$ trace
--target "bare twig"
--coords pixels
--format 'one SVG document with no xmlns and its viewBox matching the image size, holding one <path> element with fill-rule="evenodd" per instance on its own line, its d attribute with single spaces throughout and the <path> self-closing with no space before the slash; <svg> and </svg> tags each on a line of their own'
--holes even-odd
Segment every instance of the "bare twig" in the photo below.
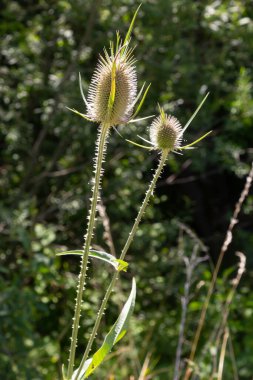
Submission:
<svg viewBox="0 0 253 380">
<path fill-rule="evenodd" d="M 214 289 L 218 273 L 225 254 L 230 244 L 231 244 L 233 235 L 232 236 L 233 229 L 238 220 L 237 219 L 243 204 L 249 192 L 250 187 L 252 183 L 253 177 L 253 162 L 250 171 L 246 179 L 246 182 L 238 201 L 235 206 L 234 212 L 229 225 L 220 253 L 218 260 L 213 273 L 211 282 L 208 291 L 201 313 L 196 333 L 194 338 L 186 372 L 184 378 L 184 380 L 190 379 L 192 373 L 192 369 L 190 365 L 194 360 L 197 347 L 200 336 L 204 323 L 208 306 Z"/>
<path fill-rule="evenodd" d="M 180 228 L 181 230 L 185 231 L 190 238 L 200 247 L 201 251 L 206 252 L 208 252 L 208 249 L 196 234 L 190 227 L 183 223 L 179 221 L 176 221 L 176 223 Z"/>
<path fill-rule="evenodd" d="M 178 380 L 180 377 L 181 367 L 182 351 L 184 340 L 185 333 L 186 317 L 189 303 L 191 298 L 190 293 L 190 288 L 192 284 L 194 271 L 199 264 L 209 258 L 207 256 L 203 257 L 198 257 L 198 252 L 200 247 L 205 248 L 198 238 L 194 235 L 197 240 L 197 243 L 195 239 L 195 244 L 190 259 L 184 255 L 183 259 L 185 264 L 186 270 L 186 280 L 184 284 L 184 293 L 181 299 L 182 311 L 180 323 L 178 341 L 176 353 L 176 358 L 174 372 L 173 380 Z M 187 229 L 188 232 L 191 232 L 191 236 L 193 233 L 193 231 Z"/>
<path fill-rule="evenodd" d="M 236 276 L 232 281 L 232 288 L 229 293 L 226 300 L 225 304 L 222 310 L 222 320 L 219 327 L 216 338 L 215 343 L 215 347 L 219 347 L 220 346 L 220 342 L 222 335 L 227 327 L 226 327 L 230 310 L 230 307 L 235 294 L 237 288 L 241 279 L 243 272 L 244 274 L 246 263 L 246 258 L 244 254 L 240 252 L 235 253 L 239 258 L 238 270 Z M 216 363 L 214 363 L 213 373 L 217 372 L 216 371 Z"/>
<path fill-rule="evenodd" d="M 231 336 L 230 334 L 229 337 L 228 341 L 230 357 L 232 365 L 233 371 L 234 380 L 239 380 L 239 378 L 236 362 L 234 350 L 232 341 Z"/>
<path fill-rule="evenodd" d="M 220 356 L 219 362 L 219 366 L 218 371 L 217 380 L 222 380 L 223 369 L 224 367 L 224 362 L 226 350 L 227 343 L 229 335 L 229 332 L 227 328 L 226 327 L 224 334 L 223 339 Z"/>
<path fill-rule="evenodd" d="M 146 356 L 142 367 L 141 370 L 138 380 L 146 380 L 146 374 L 149 367 L 150 359 L 151 361 L 152 352 L 148 352 Z"/>
<path fill-rule="evenodd" d="M 182 311 L 180 324 L 179 331 L 178 341 L 176 353 L 176 358 L 174 372 L 173 380 L 178 380 L 180 375 L 180 369 L 182 353 L 182 349 L 184 340 L 185 327 L 187 311 L 190 298 L 190 289 L 193 271 L 195 266 L 194 264 L 197 254 L 199 246 L 195 245 L 190 260 L 186 257 L 183 258 L 185 263 L 186 271 L 186 280 L 184 284 L 184 293 L 181 299 Z"/>
</svg>

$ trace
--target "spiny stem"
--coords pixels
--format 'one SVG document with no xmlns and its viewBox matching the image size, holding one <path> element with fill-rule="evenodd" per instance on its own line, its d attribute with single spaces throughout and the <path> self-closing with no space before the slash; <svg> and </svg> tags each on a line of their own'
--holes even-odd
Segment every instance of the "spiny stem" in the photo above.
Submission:
<svg viewBox="0 0 253 380">
<path fill-rule="evenodd" d="M 100 181 L 102 176 L 102 164 L 106 146 L 106 138 L 107 140 L 109 126 L 106 124 L 102 124 L 100 130 L 97 142 L 97 146 L 95 164 L 95 169 L 94 186 L 93 184 L 91 203 L 88 219 L 88 223 L 87 230 L 86 234 L 84 238 L 83 256 L 81 261 L 81 265 L 79 279 L 77 289 L 77 294 L 74 317 L 73 322 L 71 342 L 69 359 L 67 375 L 67 379 L 71 380 L 73 373 L 78 332 L 81 313 L 82 300 L 87 268 L 88 258 L 89 251 L 95 223 L 97 202 L 98 202 L 99 190 Z"/>
<path fill-rule="evenodd" d="M 169 152 L 168 150 L 164 150 L 161 155 L 160 161 L 152 180 L 150 184 L 141 207 L 140 208 L 131 231 L 123 249 L 120 256 L 120 260 L 124 260 L 124 259 L 131 244 L 137 231 L 140 222 L 143 216 L 151 196 L 154 190 L 158 179 L 161 173 Z M 76 376 L 74 380 L 77 380 L 80 374 L 84 364 L 87 359 L 94 340 L 96 336 L 102 317 L 108 301 L 113 290 L 115 284 L 118 278 L 118 273 L 119 272 L 115 271 L 104 298 L 101 305 L 89 340 L 83 357 L 78 370 Z"/>
<path fill-rule="evenodd" d="M 157 181 L 160 176 L 165 163 L 169 152 L 168 150 L 164 150 L 161 155 L 161 157 L 159 163 L 152 180 L 150 184 L 141 207 L 135 220 L 135 222 L 130 233 L 126 243 L 124 247 L 120 256 L 120 260 L 124 260 L 124 259 L 137 231 L 140 222 L 143 216 L 151 196 L 152 195 L 156 185 Z"/>
</svg>

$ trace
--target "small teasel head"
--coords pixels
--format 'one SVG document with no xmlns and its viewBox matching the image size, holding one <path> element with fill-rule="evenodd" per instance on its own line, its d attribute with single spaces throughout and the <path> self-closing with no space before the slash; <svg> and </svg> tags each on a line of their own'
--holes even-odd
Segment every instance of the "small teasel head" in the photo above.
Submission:
<svg viewBox="0 0 253 380">
<path fill-rule="evenodd" d="M 182 127 L 179 121 L 172 115 L 168 115 L 164 112 L 163 108 L 159 107 L 160 114 L 153 121 L 150 127 L 150 141 L 138 135 L 137 135 L 140 139 L 149 144 L 149 146 L 143 145 L 130 140 L 125 140 L 136 146 L 149 150 L 159 150 L 166 154 L 171 151 L 175 153 L 181 154 L 182 150 L 195 149 L 194 145 L 196 144 L 208 136 L 212 131 L 206 133 L 194 141 L 186 145 L 182 145 L 183 137 L 184 133 L 187 129 L 200 110 L 207 98 L 209 94 L 208 92 L 195 111 L 185 125 Z"/>
<path fill-rule="evenodd" d="M 173 116 L 166 114 L 163 109 L 159 106 L 160 111 L 160 115 L 154 119 L 150 127 L 150 139 L 152 144 L 155 149 L 173 151 L 180 148 L 182 141 L 183 129 L 179 121 Z"/>
<path fill-rule="evenodd" d="M 119 36 L 117 36 L 118 39 L 115 52 L 111 43 L 110 54 L 105 50 L 105 54 L 104 57 L 100 56 L 100 59 L 92 79 L 88 92 L 87 116 L 92 120 L 100 123 L 104 123 L 113 126 L 127 122 L 131 117 L 137 92 L 137 76 L 135 66 L 135 61 L 132 55 L 132 49 L 128 49 L 128 44 L 125 46 L 120 46 L 119 40 Z"/>
</svg>

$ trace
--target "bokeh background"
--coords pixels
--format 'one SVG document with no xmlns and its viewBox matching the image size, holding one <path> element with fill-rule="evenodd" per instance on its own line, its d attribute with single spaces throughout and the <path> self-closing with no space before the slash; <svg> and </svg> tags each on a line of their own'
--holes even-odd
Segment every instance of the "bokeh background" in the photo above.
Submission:
<svg viewBox="0 0 253 380">
<path fill-rule="evenodd" d="M 117 29 L 124 35 L 138 3 L 130 0 L 1 0 L 1 30 L 2 38 L 1 66 L 0 195 L 0 232 L 0 288 L 0 378 L 4 380 L 60 379 L 61 365 L 67 358 L 79 260 L 72 257 L 59 258 L 54 255 L 64 249 L 79 249 L 82 244 L 90 193 L 94 150 L 97 126 L 81 119 L 67 110 L 66 105 L 85 112 L 78 87 L 78 71 L 82 74 L 84 86 L 87 90 L 98 56 L 114 37 Z M 182 358 L 187 357 L 213 267 L 217 259 L 233 209 L 243 187 L 253 156 L 253 72 L 253 9 L 251 0 L 146 0 L 140 10 L 133 35 L 140 88 L 144 81 L 153 83 L 142 111 L 143 116 L 157 113 L 157 102 L 185 124 L 207 91 L 211 94 L 185 136 L 189 142 L 212 129 L 212 136 L 200 143 L 198 149 L 185 152 L 183 156 L 171 155 L 157 187 L 157 196 L 152 200 L 127 258 L 130 264 L 128 272 L 122 275 L 105 316 L 97 340 L 97 348 L 114 321 L 129 292 L 133 274 L 137 281 L 137 302 L 129 333 L 112 352 L 110 360 L 94 375 L 93 379 L 145 379 L 139 377 L 145 358 L 149 358 L 149 379 L 172 379 L 181 313 L 181 304 L 186 278 L 185 258 L 191 256 L 195 246 L 199 258 L 205 258 L 195 269 L 192 275 Z M 232 244 L 227 252 L 207 316 L 196 359 L 201 379 L 209 379 L 217 352 L 212 334 L 220 323 L 223 305 L 231 288 L 231 281 L 236 275 L 238 259 L 234 252 L 241 250 L 247 257 L 247 268 L 231 306 L 229 325 L 231 339 L 225 360 L 224 379 L 252 380 L 253 371 L 253 251 L 253 197 L 252 191 L 243 207 Z M 103 182 L 102 199 L 93 246 L 119 254 L 157 163 L 157 154 L 148 152 L 128 144 L 124 139 L 138 140 L 138 134 L 148 139 L 148 121 L 118 128 L 123 137 L 111 132 Z M 96 315 L 96 311 L 111 274 L 110 268 L 98 262 L 91 262 L 80 333 L 79 358 L 82 353 Z"/>
</svg>

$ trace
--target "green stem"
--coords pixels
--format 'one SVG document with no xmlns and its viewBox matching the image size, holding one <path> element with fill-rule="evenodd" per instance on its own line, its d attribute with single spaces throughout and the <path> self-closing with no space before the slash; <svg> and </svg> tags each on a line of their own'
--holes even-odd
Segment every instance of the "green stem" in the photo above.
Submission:
<svg viewBox="0 0 253 380">
<path fill-rule="evenodd" d="M 91 203 L 88 219 L 87 231 L 84 239 L 83 256 L 81 261 L 81 265 L 79 279 L 77 289 L 77 295 L 73 323 L 72 331 L 71 342 L 67 375 L 67 379 L 71 380 L 73 373 L 78 332 L 79 326 L 79 322 L 81 314 L 81 308 L 87 268 L 88 258 L 89 251 L 93 233 L 95 223 L 96 215 L 96 209 L 98 200 L 99 192 L 100 181 L 102 176 L 102 164 L 106 146 L 106 141 L 108 134 L 108 130 L 109 128 L 107 124 L 101 125 L 101 126 L 101 127 L 97 142 L 97 146 L 95 166 L 95 170 L 94 185 L 93 184 Z"/>
<path fill-rule="evenodd" d="M 130 233 L 123 249 L 120 256 L 120 260 L 124 260 L 124 259 L 133 240 L 138 228 L 140 222 L 143 216 L 151 196 L 154 190 L 158 179 L 162 171 L 164 165 L 166 161 L 169 151 L 166 150 L 162 152 L 158 167 L 157 168 L 144 199 L 144 200 L 136 218 L 134 224 Z M 112 278 L 111 282 L 108 287 L 104 298 L 101 305 L 89 340 L 83 357 L 74 380 L 78 380 L 78 377 L 80 374 L 84 364 L 88 357 L 89 352 L 91 348 L 95 338 L 105 309 L 116 282 L 118 278 L 118 273 L 119 272 L 115 271 Z"/>
</svg>

